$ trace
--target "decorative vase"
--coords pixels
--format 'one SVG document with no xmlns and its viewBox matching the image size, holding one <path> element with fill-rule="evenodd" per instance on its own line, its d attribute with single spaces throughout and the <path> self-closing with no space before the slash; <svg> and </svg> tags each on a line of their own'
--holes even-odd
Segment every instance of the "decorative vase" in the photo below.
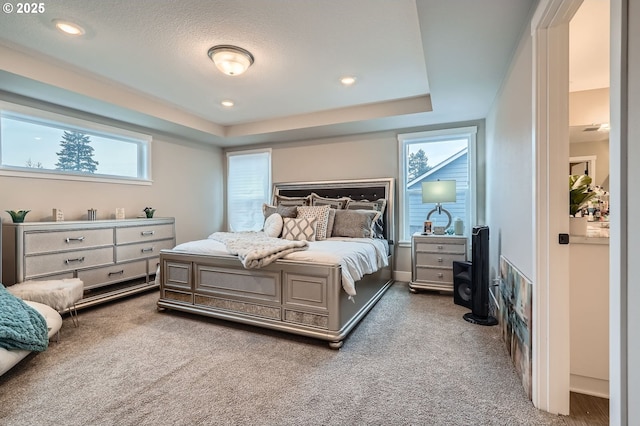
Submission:
<svg viewBox="0 0 640 426">
<path fill-rule="evenodd" d="M 570 217 L 570 235 L 579 236 L 587 236 L 587 217 Z"/>
<path fill-rule="evenodd" d="M 9 213 L 14 223 L 23 223 L 26 215 L 31 210 L 22 210 L 16 211 L 10 210 L 6 210 L 7 213 Z"/>
</svg>

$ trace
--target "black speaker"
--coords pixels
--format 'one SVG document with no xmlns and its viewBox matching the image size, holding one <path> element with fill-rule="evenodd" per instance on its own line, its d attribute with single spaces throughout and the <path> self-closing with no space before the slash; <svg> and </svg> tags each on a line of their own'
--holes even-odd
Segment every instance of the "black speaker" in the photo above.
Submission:
<svg viewBox="0 0 640 426">
<path fill-rule="evenodd" d="M 453 274 L 454 296 L 454 303 L 458 305 L 463 306 L 469 309 L 473 309 L 473 288 L 471 276 L 472 263 L 466 261 L 462 262 L 458 261 L 453 261 Z"/>
<path fill-rule="evenodd" d="M 471 306 L 472 312 L 464 315 L 463 318 L 467 321 L 476 324 L 490 326 L 498 324 L 496 318 L 489 315 L 489 228 L 486 226 L 475 226 L 472 231 L 472 250 L 471 283 Z"/>
</svg>

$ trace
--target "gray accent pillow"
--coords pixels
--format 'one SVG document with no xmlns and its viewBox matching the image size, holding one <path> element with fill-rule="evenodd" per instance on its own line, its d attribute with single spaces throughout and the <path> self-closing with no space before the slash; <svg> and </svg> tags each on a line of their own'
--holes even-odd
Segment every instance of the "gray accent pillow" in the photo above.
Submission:
<svg viewBox="0 0 640 426">
<path fill-rule="evenodd" d="M 265 202 L 262 207 L 263 214 L 266 220 L 271 214 L 277 213 L 284 218 L 285 217 L 293 218 L 297 217 L 297 206 L 292 206 L 280 205 L 276 206 L 268 205 Z"/>
<path fill-rule="evenodd" d="M 333 237 L 369 238 L 374 238 L 374 233 L 373 226 L 376 220 L 380 217 L 381 213 L 374 210 L 336 210 L 334 224 L 332 232 Z"/>
<path fill-rule="evenodd" d="M 327 230 L 326 237 L 329 238 L 332 236 L 333 229 L 335 218 L 336 209 L 330 207 L 329 211 L 329 215 L 327 225 Z"/>
<path fill-rule="evenodd" d="M 294 206 L 309 206 L 309 196 L 301 197 L 290 197 L 279 195 L 274 195 L 275 205 Z"/>
<path fill-rule="evenodd" d="M 373 227 L 374 233 L 373 238 L 385 238 L 384 232 L 383 215 L 386 207 L 387 201 L 386 199 L 379 199 L 374 201 L 362 200 L 350 200 L 346 208 L 350 210 L 375 210 L 380 212 L 379 218 L 374 222 Z"/>
</svg>

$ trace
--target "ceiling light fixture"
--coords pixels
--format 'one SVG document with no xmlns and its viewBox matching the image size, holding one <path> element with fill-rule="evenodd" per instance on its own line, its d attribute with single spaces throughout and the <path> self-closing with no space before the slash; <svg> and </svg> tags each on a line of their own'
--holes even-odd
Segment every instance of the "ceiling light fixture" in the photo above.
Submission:
<svg viewBox="0 0 640 426">
<path fill-rule="evenodd" d="M 354 84 L 356 80 L 356 78 L 352 76 L 346 76 L 342 78 L 341 77 L 340 82 L 345 86 L 350 86 Z"/>
<path fill-rule="evenodd" d="M 68 35 L 79 36 L 85 34 L 85 29 L 78 25 L 72 22 L 56 19 L 52 21 L 56 28 L 60 31 Z"/>
<path fill-rule="evenodd" d="M 222 102 L 221 100 L 221 105 L 225 107 L 232 107 L 234 106 L 234 102 L 230 100 L 223 100 Z"/>
<path fill-rule="evenodd" d="M 254 62 L 254 56 L 248 51 L 239 47 L 228 45 L 219 45 L 209 48 L 208 55 L 220 71 L 227 75 L 234 76 L 244 73 Z"/>
</svg>

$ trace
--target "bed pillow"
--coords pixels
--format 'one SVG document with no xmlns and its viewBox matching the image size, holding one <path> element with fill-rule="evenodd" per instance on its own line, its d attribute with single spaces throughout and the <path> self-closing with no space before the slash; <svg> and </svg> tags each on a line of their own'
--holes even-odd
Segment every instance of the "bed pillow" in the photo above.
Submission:
<svg viewBox="0 0 640 426">
<path fill-rule="evenodd" d="M 333 237 L 369 238 L 373 238 L 375 235 L 373 227 L 375 223 L 380 216 L 380 212 L 373 210 L 336 210 L 334 224 L 332 232 Z"/>
<path fill-rule="evenodd" d="M 290 197 L 279 195 L 274 196 L 276 206 L 277 205 L 290 206 L 309 206 L 309 196 L 301 197 Z"/>
<path fill-rule="evenodd" d="M 385 238 L 384 231 L 383 216 L 387 203 L 386 199 L 379 199 L 374 201 L 362 200 L 352 200 L 348 203 L 346 208 L 350 210 L 372 210 L 379 211 L 380 215 L 373 225 L 374 234 L 373 237 L 378 238 Z"/>
<path fill-rule="evenodd" d="M 282 205 L 274 206 L 264 203 L 262 207 L 262 211 L 265 219 L 274 213 L 278 213 L 282 218 L 286 217 L 295 218 L 297 215 L 297 206 L 290 206 Z"/>
<path fill-rule="evenodd" d="M 310 194 L 310 206 L 317 206 L 328 205 L 332 208 L 337 209 L 344 209 L 347 205 L 351 198 L 346 197 L 338 198 L 330 198 L 322 197 L 315 193 Z"/>
<path fill-rule="evenodd" d="M 297 218 L 310 218 L 308 219 L 317 218 L 316 236 L 316 240 L 325 240 L 327 237 L 327 228 L 329 215 L 330 205 L 326 205 L 322 206 L 297 206 Z"/>
<path fill-rule="evenodd" d="M 282 232 L 283 228 L 283 219 L 281 215 L 277 213 L 273 213 L 264 221 L 263 231 L 267 236 L 275 238 L 279 237 Z"/>
<path fill-rule="evenodd" d="M 316 241 L 316 231 L 317 219 L 313 218 L 312 219 L 306 218 L 283 218 L 283 223 L 282 238 L 287 240 L 308 241 Z"/>
<path fill-rule="evenodd" d="M 334 224 L 335 218 L 335 214 L 337 209 L 333 208 L 329 208 L 329 213 L 327 225 L 327 230 L 326 237 L 328 238 L 332 237 L 332 232 Z"/>
</svg>

